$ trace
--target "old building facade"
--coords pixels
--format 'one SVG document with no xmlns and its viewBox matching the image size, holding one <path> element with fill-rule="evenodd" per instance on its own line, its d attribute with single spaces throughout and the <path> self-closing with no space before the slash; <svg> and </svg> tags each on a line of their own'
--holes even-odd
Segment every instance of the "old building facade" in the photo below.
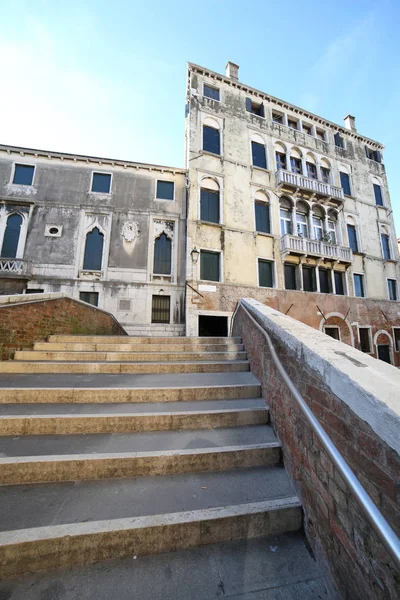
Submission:
<svg viewBox="0 0 400 600">
<path fill-rule="evenodd" d="M 4 294 L 10 293 L 63 292 L 112 312 L 130 334 L 184 335 L 185 248 L 185 222 L 186 200 L 185 170 L 181 169 L 10 147 L 0 145 L 0 291 Z"/>
<path fill-rule="evenodd" d="M 385 360 L 399 365 L 400 336 L 399 291 L 399 256 L 382 153 L 382 145 L 359 134 L 356 130 L 354 117 L 349 115 L 342 127 L 239 82 L 237 65 L 228 62 L 225 76 L 192 64 L 188 66 L 185 152 L 190 186 L 187 225 L 187 278 L 189 282 L 186 309 L 187 333 L 191 335 L 227 331 L 236 302 L 243 296 L 252 296 Z M 367 300 L 374 299 L 375 312 L 366 310 Z"/>
</svg>

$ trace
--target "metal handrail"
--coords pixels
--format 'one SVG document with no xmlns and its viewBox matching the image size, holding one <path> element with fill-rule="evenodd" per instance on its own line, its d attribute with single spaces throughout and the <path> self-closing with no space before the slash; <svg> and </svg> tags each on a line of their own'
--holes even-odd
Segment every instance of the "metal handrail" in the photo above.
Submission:
<svg viewBox="0 0 400 600">
<path fill-rule="evenodd" d="M 231 322 L 231 334 L 232 336 L 233 322 L 239 308 L 243 309 L 251 320 L 261 332 L 266 339 L 274 362 L 285 383 L 296 400 L 300 408 L 329 456 L 342 477 L 349 487 L 368 521 L 400 570 L 400 540 L 393 529 L 359 481 L 354 473 L 327 434 L 291 380 L 278 357 L 269 335 L 257 322 L 244 305 L 241 300 L 236 307 Z"/>
</svg>

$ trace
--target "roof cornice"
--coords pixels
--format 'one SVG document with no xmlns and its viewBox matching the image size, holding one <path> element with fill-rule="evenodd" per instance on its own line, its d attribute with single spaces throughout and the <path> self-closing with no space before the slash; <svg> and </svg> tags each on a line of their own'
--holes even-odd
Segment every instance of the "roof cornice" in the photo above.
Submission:
<svg viewBox="0 0 400 600">
<path fill-rule="evenodd" d="M 281 108 L 287 109 L 328 128 L 352 138 L 370 145 L 378 149 L 382 150 L 384 145 L 376 141 L 361 135 L 357 132 L 350 131 L 344 127 L 287 102 L 237 81 L 232 80 L 224 75 L 215 72 L 193 63 L 188 62 L 188 75 L 193 72 L 213 78 L 238 89 L 259 97 Z"/>
</svg>

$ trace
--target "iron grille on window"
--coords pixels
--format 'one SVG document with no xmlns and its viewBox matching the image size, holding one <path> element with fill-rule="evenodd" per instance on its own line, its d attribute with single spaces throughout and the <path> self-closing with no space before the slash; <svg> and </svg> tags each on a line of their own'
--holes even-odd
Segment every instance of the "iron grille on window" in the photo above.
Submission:
<svg viewBox="0 0 400 600">
<path fill-rule="evenodd" d="M 152 295 L 152 323 L 170 323 L 170 296 Z"/>
</svg>

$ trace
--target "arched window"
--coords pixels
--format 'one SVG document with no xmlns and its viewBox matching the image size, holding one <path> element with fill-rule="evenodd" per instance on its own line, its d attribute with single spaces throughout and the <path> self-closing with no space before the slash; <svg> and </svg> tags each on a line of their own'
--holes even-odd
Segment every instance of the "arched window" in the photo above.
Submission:
<svg viewBox="0 0 400 600">
<path fill-rule="evenodd" d="M 323 158 L 321 161 L 321 178 L 324 183 L 330 184 L 331 182 L 331 168 L 330 164 L 327 160 Z"/>
<path fill-rule="evenodd" d="M 205 178 L 201 181 L 200 198 L 200 220 L 216 223 L 220 223 L 220 197 L 219 184 L 213 179 L 209 178 Z"/>
<path fill-rule="evenodd" d="M 96 226 L 86 236 L 85 248 L 83 266 L 83 270 L 96 271 L 101 271 L 102 265 L 103 246 L 104 240 L 104 236 Z"/>
<path fill-rule="evenodd" d="M 337 224 L 337 213 L 331 210 L 329 210 L 328 215 L 328 231 L 327 233 L 329 234 L 331 243 L 335 244 L 338 243 L 337 228 L 336 230 Z"/>
<path fill-rule="evenodd" d="M 262 190 L 258 190 L 255 194 L 255 213 L 256 231 L 264 233 L 270 233 L 270 215 L 268 197 Z"/>
<path fill-rule="evenodd" d="M 390 236 L 387 228 L 383 226 L 381 226 L 381 238 L 382 252 L 384 260 L 390 260 L 392 257 L 391 249 Z"/>
<path fill-rule="evenodd" d="M 171 264 L 172 244 L 170 240 L 164 232 L 155 240 L 154 247 L 154 258 L 153 273 L 161 275 L 167 275 L 171 274 Z"/>
<path fill-rule="evenodd" d="M 252 159 L 252 165 L 260 168 L 267 169 L 266 154 L 266 150 L 265 143 L 262 137 L 258 135 L 254 134 L 251 141 Z"/>
<path fill-rule="evenodd" d="M 312 179 L 317 179 L 317 173 L 315 157 L 310 153 L 309 152 L 306 156 L 306 160 L 307 176 Z"/>
<path fill-rule="evenodd" d="M 296 206 L 296 213 L 297 235 L 304 238 L 309 238 L 308 223 L 308 216 L 309 208 L 305 202 L 299 201 Z"/>
<path fill-rule="evenodd" d="M 282 169 L 286 170 L 287 168 L 286 153 L 286 147 L 282 144 L 278 142 L 275 145 L 275 150 L 276 166 L 277 170 Z"/>
<path fill-rule="evenodd" d="M 313 226 L 313 238 L 317 240 L 322 240 L 324 235 L 323 228 L 323 219 L 325 214 L 323 208 L 317 205 L 313 207 L 313 216 L 312 220 Z"/>
<path fill-rule="evenodd" d="M 280 198 L 280 220 L 281 234 L 282 236 L 286 234 L 292 234 L 292 205 L 291 201 L 287 198 Z"/>
<path fill-rule="evenodd" d="M 13 214 L 8 217 L 7 224 L 4 235 L 2 248 L 1 252 L 1 256 L 5 258 L 16 258 L 17 251 L 20 234 L 21 227 L 23 220 L 20 214 Z"/>
<path fill-rule="evenodd" d="M 351 216 L 347 216 L 347 229 L 348 239 L 349 245 L 353 252 L 359 252 L 358 232 L 357 231 L 355 220 Z"/>
<path fill-rule="evenodd" d="M 301 158 L 302 156 L 299 150 L 295 148 L 292 148 L 290 157 L 291 169 L 292 172 L 298 174 L 302 174 L 302 165 Z"/>
<path fill-rule="evenodd" d="M 211 118 L 207 117 L 204 121 L 203 126 L 203 150 L 215 154 L 220 155 L 220 133 L 219 126 L 218 122 Z"/>
</svg>

